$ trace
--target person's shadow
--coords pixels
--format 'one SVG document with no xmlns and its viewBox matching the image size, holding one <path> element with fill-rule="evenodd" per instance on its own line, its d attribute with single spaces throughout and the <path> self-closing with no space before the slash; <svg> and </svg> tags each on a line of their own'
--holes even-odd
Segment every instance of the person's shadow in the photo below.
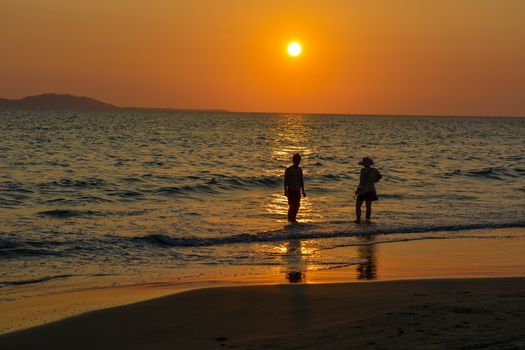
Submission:
<svg viewBox="0 0 525 350">
<path fill-rule="evenodd" d="M 372 280 L 377 278 L 377 268 L 375 252 L 375 246 L 373 240 L 373 235 L 368 234 L 363 237 L 362 241 L 362 245 L 359 246 L 358 251 L 360 262 L 357 267 L 357 279 L 362 280 Z"/>
<path fill-rule="evenodd" d="M 306 281 L 307 262 L 304 258 L 303 250 L 300 232 L 305 229 L 295 224 L 286 226 L 285 230 L 287 237 L 285 244 L 285 250 L 283 256 L 283 261 L 286 267 L 285 278 L 292 284 L 299 284 Z M 306 286 L 292 286 L 288 285 L 289 295 L 289 303 L 290 307 L 289 322 L 296 328 L 298 332 L 303 331 L 311 327 L 311 317 L 309 303 L 311 302 L 306 296 Z"/>
</svg>

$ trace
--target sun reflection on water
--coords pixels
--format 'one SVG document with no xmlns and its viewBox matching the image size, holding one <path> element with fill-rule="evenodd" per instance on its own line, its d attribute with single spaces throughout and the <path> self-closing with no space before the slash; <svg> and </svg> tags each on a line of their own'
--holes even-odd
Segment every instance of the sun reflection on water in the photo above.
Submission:
<svg viewBox="0 0 525 350">
<path fill-rule="evenodd" d="M 291 161 L 291 156 L 295 153 L 300 153 L 304 158 L 313 153 L 312 149 L 308 146 L 311 135 L 311 131 L 307 124 L 305 116 L 300 114 L 288 114 L 280 116 L 277 128 L 282 131 L 275 133 L 275 137 L 272 143 L 272 155 L 275 159 L 285 161 Z"/>
<path fill-rule="evenodd" d="M 284 114 L 279 118 L 278 127 L 280 131 L 275 133 L 275 137 L 272 141 L 271 153 L 274 159 L 283 162 L 283 168 L 280 172 L 280 176 L 284 176 L 284 168 L 290 165 L 293 154 L 298 153 L 303 157 L 303 161 L 301 165 L 306 179 L 308 176 L 308 157 L 314 153 L 314 150 L 310 147 L 311 131 L 307 118 L 303 115 L 299 114 Z M 299 221 L 305 223 L 309 223 L 322 220 L 324 218 L 316 208 L 315 198 L 309 197 L 301 198 L 301 206 L 298 216 Z M 265 203 L 265 210 L 269 213 L 283 218 L 278 220 L 280 222 L 285 221 L 288 208 L 287 199 L 283 193 L 272 195 L 270 201 Z M 306 180 L 305 186 L 308 193 L 308 184 Z"/>
<path fill-rule="evenodd" d="M 298 220 L 302 223 L 308 223 L 321 222 L 324 218 L 319 209 L 314 197 L 305 197 L 301 199 L 301 206 L 298 215 Z M 288 203 L 286 198 L 283 193 L 277 193 L 271 195 L 269 200 L 263 204 L 266 211 L 273 216 L 277 218 L 276 221 L 281 222 L 286 222 L 287 217 Z"/>
</svg>

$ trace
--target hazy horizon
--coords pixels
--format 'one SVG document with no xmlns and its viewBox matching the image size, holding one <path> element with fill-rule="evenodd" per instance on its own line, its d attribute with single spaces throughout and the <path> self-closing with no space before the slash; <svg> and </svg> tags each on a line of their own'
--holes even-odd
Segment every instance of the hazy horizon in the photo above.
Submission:
<svg viewBox="0 0 525 350">
<path fill-rule="evenodd" d="M 147 108 L 202 109 L 223 109 L 242 112 L 332 114 L 482 116 L 525 116 L 525 69 L 522 64 L 525 59 L 525 23 L 521 20 L 525 11 L 525 2 L 515 1 L 404 1 L 400 4 L 383 1 L 363 4 L 357 1 L 333 1 L 321 4 L 311 1 L 251 1 L 230 0 L 217 3 L 183 0 L 175 2 L 161 0 L 145 3 L 117 0 L 112 2 L 51 0 L 44 3 L 34 0 L 26 0 L 2 4 L 0 38 L 9 49 L 4 50 L 0 70 L 4 83 L 0 87 L 0 97 L 15 99 L 47 92 L 65 93 L 90 97 L 119 106 Z M 287 55 L 285 46 L 292 41 L 300 42 L 304 50 L 298 58 Z"/>
<path fill-rule="evenodd" d="M 238 113 L 251 114 L 273 114 L 306 115 L 310 115 L 345 116 L 373 116 L 398 117 L 448 117 L 452 118 L 456 117 L 461 118 L 477 117 L 498 118 L 525 118 L 525 115 L 505 115 L 501 116 L 495 115 L 473 115 L 435 114 L 392 114 L 384 113 L 380 114 L 360 113 L 336 113 L 314 112 L 293 112 L 271 111 L 258 111 L 236 110 L 213 108 L 180 108 L 171 106 L 169 107 L 154 107 L 132 106 L 119 106 L 114 104 L 110 101 L 103 100 L 89 96 L 83 96 L 73 95 L 67 92 L 61 93 L 48 92 L 39 94 L 25 96 L 9 100 L 20 100 L 25 97 L 31 97 L 51 94 L 62 95 L 67 95 L 80 98 L 88 98 L 93 99 L 99 102 L 106 103 L 112 105 L 117 109 L 160 110 L 187 111 L 218 112 Z M 26 107 L 16 106 L 13 108 L 24 108 Z M 46 107 L 30 107 L 38 109 Z M 0 99 L 5 98 L 0 95 Z"/>
</svg>

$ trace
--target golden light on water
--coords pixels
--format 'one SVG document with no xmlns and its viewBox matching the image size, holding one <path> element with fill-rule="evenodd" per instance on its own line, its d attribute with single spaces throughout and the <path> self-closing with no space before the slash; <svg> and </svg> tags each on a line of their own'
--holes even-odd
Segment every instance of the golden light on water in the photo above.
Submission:
<svg viewBox="0 0 525 350">
<path fill-rule="evenodd" d="M 302 166 L 307 165 L 311 160 L 309 156 L 315 151 L 310 147 L 309 140 L 311 139 L 310 130 L 306 116 L 301 114 L 282 114 L 279 119 L 279 131 L 274 134 L 270 147 L 273 158 L 281 161 L 283 165 L 287 167 L 291 165 L 292 157 L 294 153 L 299 153 L 303 158 Z M 286 223 L 286 217 L 288 209 L 288 204 L 287 199 L 282 192 L 273 193 L 264 204 L 265 210 L 276 217 L 276 221 Z M 313 197 L 308 196 L 301 199 L 301 207 L 298 214 L 299 221 L 305 223 L 322 221 L 323 216 L 319 210 L 317 203 Z M 285 171 L 279 168 L 278 175 L 283 176 Z M 305 190 L 308 194 L 308 183 Z"/>
<path fill-rule="evenodd" d="M 290 42 L 287 49 L 289 55 L 294 56 L 294 57 L 299 56 L 302 52 L 302 47 L 300 43 L 296 42 Z"/>
</svg>

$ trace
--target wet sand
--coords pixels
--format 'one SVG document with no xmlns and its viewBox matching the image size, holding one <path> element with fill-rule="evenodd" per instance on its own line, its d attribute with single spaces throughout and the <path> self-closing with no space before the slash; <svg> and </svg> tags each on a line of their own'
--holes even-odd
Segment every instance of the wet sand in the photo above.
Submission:
<svg viewBox="0 0 525 350">
<path fill-rule="evenodd" d="M 343 268 L 306 272 L 303 276 L 302 283 L 332 283 L 361 282 L 371 280 L 397 280 L 437 278 L 506 277 L 525 276 L 525 230 L 521 228 L 488 230 L 472 233 L 477 238 L 437 239 L 358 246 L 341 247 L 328 251 L 335 257 L 356 257 L 362 260 L 360 264 Z M 242 275 L 234 277 L 168 279 L 149 283 L 123 283 L 119 286 L 114 286 L 111 282 L 111 276 L 99 277 L 94 280 L 82 279 L 66 279 L 30 285 L 0 288 L 0 334 L 36 326 L 95 310 L 147 300 L 180 292 L 202 288 L 230 286 L 277 284 L 288 283 L 284 273 L 300 270 L 304 271 L 310 266 L 293 264 L 284 268 L 282 274 L 260 275 Z M 105 284 L 109 287 L 92 287 Z M 366 239 L 373 243 L 373 236 Z M 110 279 L 104 283 L 103 278 Z"/>
<path fill-rule="evenodd" d="M 215 288 L 192 291 L 125 306 L 96 311 L 46 325 L 0 336 L 0 348 L 5 350 L 16 349 L 210 349 L 227 348 L 252 349 L 365 349 L 523 349 L 525 345 L 525 278 L 491 278 L 487 279 L 454 279 L 335 284 L 309 284 Z"/>
<path fill-rule="evenodd" d="M 214 279 L 173 280 L 119 287 L 68 289 L 63 284 L 57 292 L 34 295 L 32 288 L 48 288 L 52 285 L 28 286 L 14 294 L 4 293 L 0 302 L 0 333 L 12 332 L 0 337 L 0 349 L 85 348 L 162 348 L 200 349 L 226 347 L 255 348 L 394 348 L 488 348 L 501 349 L 524 348 L 525 278 L 508 278 L 525 275 L 525 229 L 499 229 L 496 236 L 493 231 L 479 233 L 479 238 L 466 238 L 402 242 L 374 245 L 341 247 L 332 250 L 333 256 L 359 256 L 361 264 L 339 269 L 307 272 L 300 284 L 288 284 L 284 274 L 248 276 Z M 513 239 L 493 238 L 509 234 Z M 506 277 L 473 279 L 472 277 L 497 277 Z"/>
</svg>

